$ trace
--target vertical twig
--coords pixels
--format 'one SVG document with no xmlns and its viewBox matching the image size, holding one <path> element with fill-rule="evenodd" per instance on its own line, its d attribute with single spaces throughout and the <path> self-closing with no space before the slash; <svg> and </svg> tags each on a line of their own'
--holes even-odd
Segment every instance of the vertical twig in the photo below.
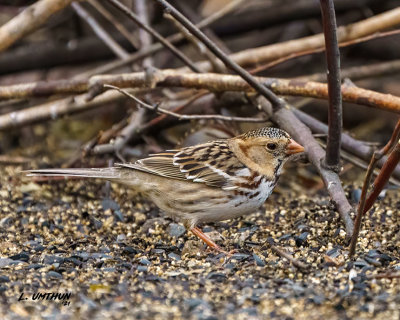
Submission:
<svg viewBox="0 0 400 320">
<path fill-rule="evenodd" d="M 90 13 L 77 2 L 73 2 L 71 5 L 75 11 L 82 19 L 86 21 L 98 37 L 122 60 L 127 59 L 129 55 L 109 34 L 93 17 Z"/>
<path fill-rule="evenodd" d="M 329 103 L 328 124 L 329 126 L 327 144 L 325 161 L 325 165 L 330 169 L 336 172 L 340 172 L 340 154 L 342 123 L 342 105 L 340 67 L 340 55 L 337 38 L 337 30 L 335 13 L 333 0 L 320 0 L 325 41 L 327 66 L 328 91 L 329 97 Z"/>
<path fill-rule="evenodd" d="M 139 18 L 143 24 L 148 25 L 149 25 L 148 9 L 147 6 L 146 0 L 135 0 L 134 2 L 135 8 L 135 10 Z M 150 47 L 152 43 L 152 39 L 151 34 L 147 32 L 143 29 L 139 27 L 139 36 L 141 49 L 148 47 Z M 147 56 L 149 57 L 144 58 L 142 64 L 144 68 L 152 67 L 153 65 L 153 60 L 151 56 Z"/>
<path fill-rule="evenodd" d="M 381 150 L 375 151 L 372 157 L 367 170 L 357 211 L 353 234 L 350 245 L 350 258 L 354 255 L 363 215 L 368 211 L 389 179 L 390 176 L 396 167 L 400 159 L 400 146 L 399 142 L 400 134 L 400 119 L 397 123 L 390 140 Z M 372 176 L 372 174 L 379 160 L 391 151 L 391 153 L 388 158 L 374 182 L 374 187 L 367 199 L 367 194 Z"/>
</svg>

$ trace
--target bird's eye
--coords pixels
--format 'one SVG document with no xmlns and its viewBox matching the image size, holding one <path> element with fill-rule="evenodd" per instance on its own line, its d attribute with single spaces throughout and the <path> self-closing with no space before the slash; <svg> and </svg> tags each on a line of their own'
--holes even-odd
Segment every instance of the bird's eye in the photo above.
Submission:
<svg viewBox="0 0 400 320">
<path fill-rule="evenodd" d="M 275 143 L 268 143 L 267 146 L 268 149 L 271 150 L 275 150 L 277 146 Z"/>
</svg>

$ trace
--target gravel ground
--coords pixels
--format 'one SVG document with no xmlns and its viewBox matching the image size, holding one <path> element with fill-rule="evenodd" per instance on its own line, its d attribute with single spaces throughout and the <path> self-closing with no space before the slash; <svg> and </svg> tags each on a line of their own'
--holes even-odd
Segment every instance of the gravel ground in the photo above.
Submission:
<svg viewBox="0 0 400 320">
<path fill-rule="evenodd" d="M 27 179 L 22 180 L 14 174 L 19 168 L 1 167 L 0 180 L 0 319 L 67 319 L 71 318 L 112 319 L 275 319 L 400 319 L 400 280 L 390 275 L 400 271 L 399 191 L 391 191 L 373 209 L 374 214 L 367 217 L 357 255 L 354 261 L 348 261 L 344 230 L 337 214 L 323 193 L 310 196 L 295 191 L 274 193 L 259 212 L 234 220 L 204 226 L 204 230 L 226 249 L 238 249 L 238 253 L 228 258 L 205 249 L 202 243 L 184 230 L 182 226 L 163 216 L 153 205 L 131 191 L 113 185 L 110 194 L 107 184 L 98 181 L 64 180 L 37 184 Z M 306 264 L 301 269 L 272 249 L 277 247 L 291 255 L 299 264 Z M 47 293 L 60 293 L 54 300 Z M 348 193 L 354 193 L 349 185 Z"/>
</svg>

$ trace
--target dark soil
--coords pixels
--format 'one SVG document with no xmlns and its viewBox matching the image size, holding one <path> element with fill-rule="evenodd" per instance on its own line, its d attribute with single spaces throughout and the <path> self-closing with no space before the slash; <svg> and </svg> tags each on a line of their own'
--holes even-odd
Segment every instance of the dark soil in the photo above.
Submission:
<svg viewBox="0 0 400 320">
<path fill-rule="evenodd" d="M 399 191 L 389 191 L 383 200 L 378 202 L 365 221 L 356 257 L 353 261 L 349 261 L 344 229 L 336 211 L 323 191 L 308 195 L 303 192 L 281 190 L 273 194 L 262 209 L 252 215 L 203 227 L 205 231 L 227 250 L 238 249 L 231 258 L 205 249 L 202 243 L 176 223 L 165 217 L 153 205 L 131 191 L 112 184 L 110 197 L 106 197 L 108 185 L 101 182 L 90 180 L 62 180 L 37 183 L 16 173 L 21 169 L 14 167 L 1 167 L 0 196 L 0 276 L 1 318 L 15 319 L 41 317 L 48 319 L 91 318 L 123 319 L 127 318 L 148 319 L 340 319 L 350 318 L 375 319 L 399 319 L 400 293 L 399 278 L 400 264 Z M 271 249 L 271 244 L 290 254 L 296 260 L 305 264 L 308 268 L 300 269 Z M 71 293 L 69 300 L 65 295 L 50 300 L 50 295 L 38 299 L 37 293 Z M 356 194 L 353 187 L 347 187 L 349 195 Z"/>
</svg>

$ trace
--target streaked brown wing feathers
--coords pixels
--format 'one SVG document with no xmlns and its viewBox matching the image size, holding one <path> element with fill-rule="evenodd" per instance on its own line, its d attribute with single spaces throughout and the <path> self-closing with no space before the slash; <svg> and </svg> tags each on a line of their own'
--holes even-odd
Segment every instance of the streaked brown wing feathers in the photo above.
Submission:
<svg viewBox="0 0 400 320">
<path fill-rule="evenodd" d="M 230 176 L 235 171 L 244 168 L 244 165 L 238 161 L 224 141 L 215 141 L 215 142 L 189 147 L 179 150 L 173 150 L 162 153 L 152 155 L 147 158 L 139 160 L 134 164 L 123 164 L 119 166 L 135 169 L 170 178 L 184 180 L 190 180 L 194 182 L 203 183 L 213 187 L 234 187 L 230 181 Z"/>
</svg>

